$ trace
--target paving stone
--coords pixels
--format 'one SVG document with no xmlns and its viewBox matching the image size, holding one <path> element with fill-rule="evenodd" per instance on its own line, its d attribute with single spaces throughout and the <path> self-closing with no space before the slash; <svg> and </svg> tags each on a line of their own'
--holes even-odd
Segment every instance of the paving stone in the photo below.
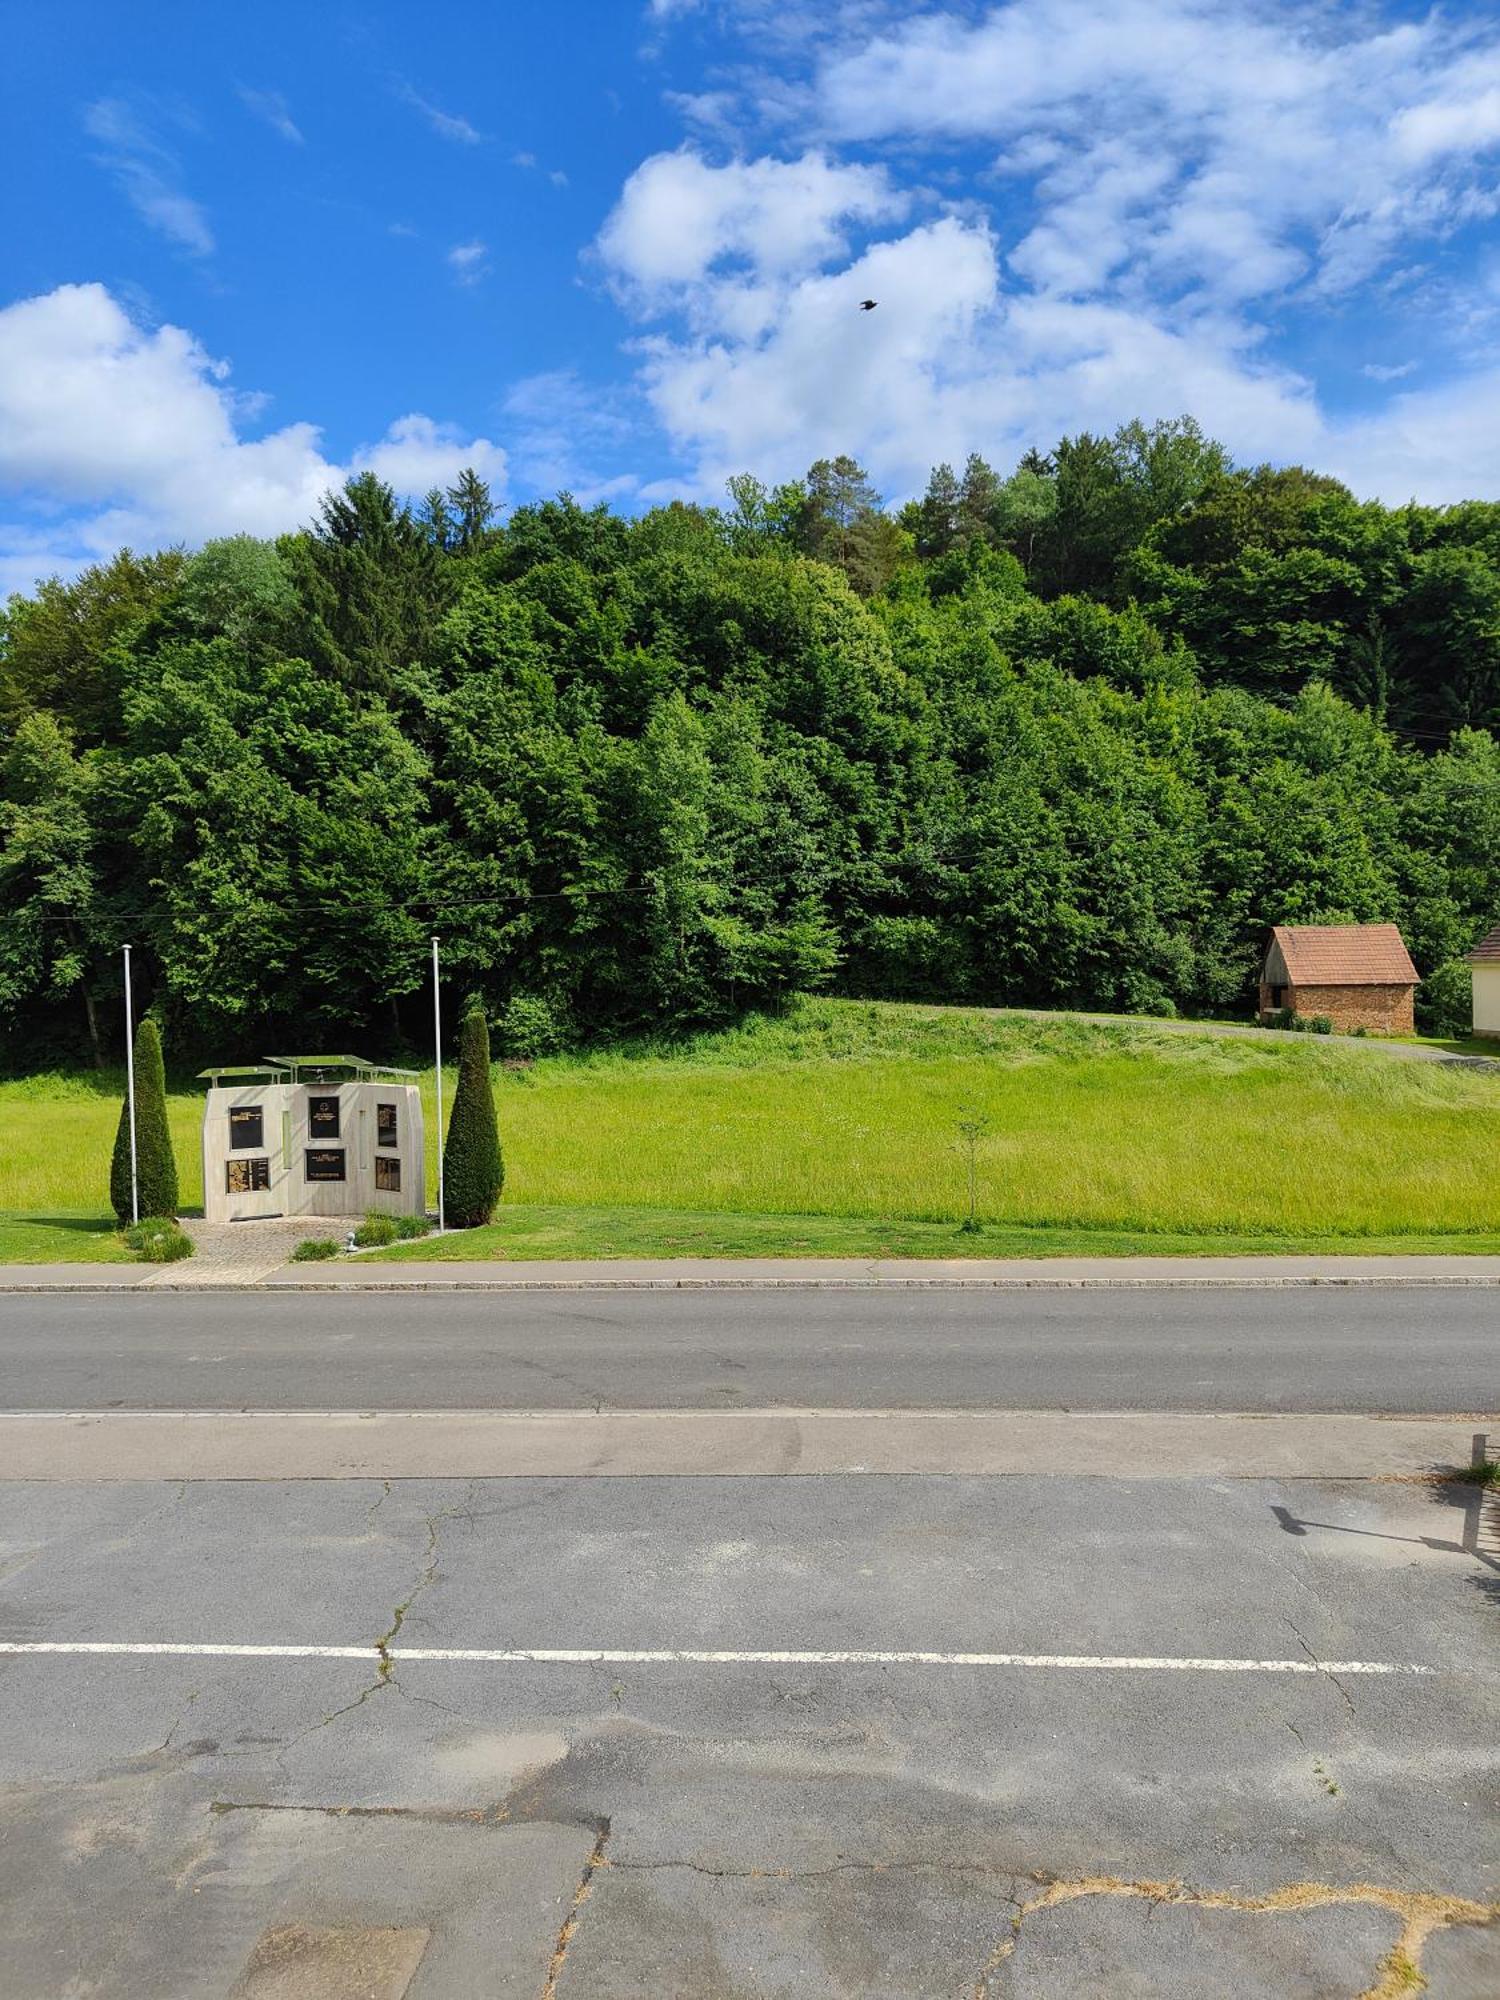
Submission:
<svg viewBox="0 0 1500 2000">
<path fill-rule="evenodd" d="M 356 1218 L 319 1218 L 302 1216 L 215 1224 L 193 1217 L 181 1224 L 195 1246 L 193 1258 L 163 1267 L 144 1282 L 152 1288 L 162 1289 L 259 1282 L 284 1268 L 297 1244 L 310 1237 L 329 1237 L 343 1245 Z"/>
</svg>

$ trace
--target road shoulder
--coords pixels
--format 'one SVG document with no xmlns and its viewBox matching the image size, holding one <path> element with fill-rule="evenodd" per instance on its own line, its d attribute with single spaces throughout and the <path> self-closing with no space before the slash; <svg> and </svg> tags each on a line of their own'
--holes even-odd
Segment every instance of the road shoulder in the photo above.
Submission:
<svg viewBox="0 0 1500 2000">
<path fill-rule="evenodd" d="M 1447 1417 L 966 1410 L 777 1409 L 730 1410 L 248 1411 L 173 1410 L 0 1413 L 0 1457 L 8 1479 L 31 1482 L 465 1478 L 484 1479 L 923 1476 L 1108 1478 L 1133 1480 L 1277 1478 L 1435 1480 L 1484 1460 L 1500 1436 L 1500 1414 Z"/>
</svg>

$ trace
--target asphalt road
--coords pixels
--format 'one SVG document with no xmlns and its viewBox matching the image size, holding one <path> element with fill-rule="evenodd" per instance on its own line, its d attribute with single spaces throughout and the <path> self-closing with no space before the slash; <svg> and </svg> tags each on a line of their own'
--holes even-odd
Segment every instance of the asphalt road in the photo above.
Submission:
<svg viewBox="0 0 1500 2000">
<path fill-rule="evenodd" d="M 544 1297 L 122 1294 L 0 1297 L 0 1411 L 100 1411 L 10 1424 L 60 1434 L 56 1454 L 27 1479 L 0 1461 L 0 2000 L 982 2000 L 1330 2000 L 1427 1988 L 1431 2000 L 1495 2000 L 1500 1969 L 1500 1491 L 1422 1483 L 1433 1425 L 1377 1423 L 1381 1447 L 1347 1477 L 1349 1412 L 1484 1412 L 1500 1401 L 1500 1291 L 1331 1289 L 1216 1292 L 555 1294 Z M 458 1477 L 459 1431 L 488 1423 L 563 1432 L 552 1464 L 481 1450 L 509 1476 Z M 1232 1428 L 1223 1416 L 1047 1417 L 1044 1409 L 1259 1412 Z M 739 1477 L 708 1432 L 766 1431 Z M 280 1469 L 246 1463 L 244 1430 L 268 1425 Z M 705 1431 L 671 1478 L 662 1425 Z M 931 1432 L 910 1470 L 888 1469 L 911 1431 Z M 1042 1431 L 1089 1428 L 1088 1452 Z M 858 1434 L 813 1450 L 830 1424 Z"/>
<path fill-rule="evenodd" d="M 1288 1289 L 1284 1290 L 874 1293 L 577 1293 L 540 1296 L 19 1295 L 0 1298 L 0 1409 L 260 1408 L 264 1409 L 925 1408 L 1444 1413 L 1492 1410 L 1500 1393 L 1500 1289 Z"/>
<path fill-rule="evenodd" d="M 1182 2000 L 1309 2000 L 1371 1991 L 1404 1948 L 1442 2000 L 1489 2000 L 1500 1982 L 1500 1679 L 1495 1675 L 1493 1576 L 1463 1545 L 1478 1493 L 1341 1483 L 1050 1479 L 365 1481 L 1 1487 L 0 1638 L 30 1643 L 264 1645 L 265 1654 L 0 1654 L 0 1988 L 8 2000 L 305 2000 L 309 1993 L 370 2000 L 1001 2000 L 1147 1995 Z M 863 1651 L 857 1661 L 766 1660 L 767 1651 Z M 576 1662 L 517 1660 L 517 1651 L 562 1648 L 610 1655 Z M 290 1653 L 345 1645 L 359 1658 Z"/>
</svg>

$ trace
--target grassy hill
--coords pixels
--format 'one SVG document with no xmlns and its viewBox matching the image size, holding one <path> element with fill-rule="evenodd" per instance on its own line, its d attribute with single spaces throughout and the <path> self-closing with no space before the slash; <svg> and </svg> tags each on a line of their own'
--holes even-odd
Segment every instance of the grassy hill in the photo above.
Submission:
<svg viewBox="0 0 1500 2000">
<path fill-rule="evenodd" d="M 1375 1043 L 1282 1036 L 1224 1038 L 1178 1025 L 807 999 L 728 1031 L 503 1069 L 496 1080 L 508 1174 L 502 1221 L 444 1245 L 445 1254 L 558 1255 L 738 1252 L 929 1254 L 1341 1247 L 1500 1249 L 1500 1069 L 1406 1061 Z M 104 1191 L 118 1088 L 80 1075 L 0 1083 L 0 1255 L 42 1254 L 36 1218 L 71 1219 L 55 1256 L 109 1253 Z M 169 1103 L 186 1204 L 199 1201 L 198 1097 L 180 1092 Z M 958 1119 L 973 1112 L 987 1123 L 978 1148 L 980 1237 L 956 1235 L 967 1194 Z M 428 1076 L 430 1193 L 435 1186 L 436 1141 Z"/>
</svg>

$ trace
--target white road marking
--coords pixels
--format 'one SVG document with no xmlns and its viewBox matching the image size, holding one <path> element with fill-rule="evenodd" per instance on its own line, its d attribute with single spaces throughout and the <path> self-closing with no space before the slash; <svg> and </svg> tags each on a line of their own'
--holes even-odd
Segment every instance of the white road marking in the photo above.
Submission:
<svg viewBox="0 0 1500 2000">
<path fill-rule="evenodd" d="M 273 1659 L 342 1659 L 441 1662 L 465 1664 L 688 1665 L 919 1666 L 992 1669 L 1015 1669 L 1426 1676 L 1473 1671 L 1410 1663 L 1330 1660 L 1040 1654 L 914 1650 L 768 1650 L 395 1647 L 384 1650 L 369 1644 L 327 1645 L 94 1641 L 0 1641 L 0 1655 L 174 1656 Z"/>
</svg>

